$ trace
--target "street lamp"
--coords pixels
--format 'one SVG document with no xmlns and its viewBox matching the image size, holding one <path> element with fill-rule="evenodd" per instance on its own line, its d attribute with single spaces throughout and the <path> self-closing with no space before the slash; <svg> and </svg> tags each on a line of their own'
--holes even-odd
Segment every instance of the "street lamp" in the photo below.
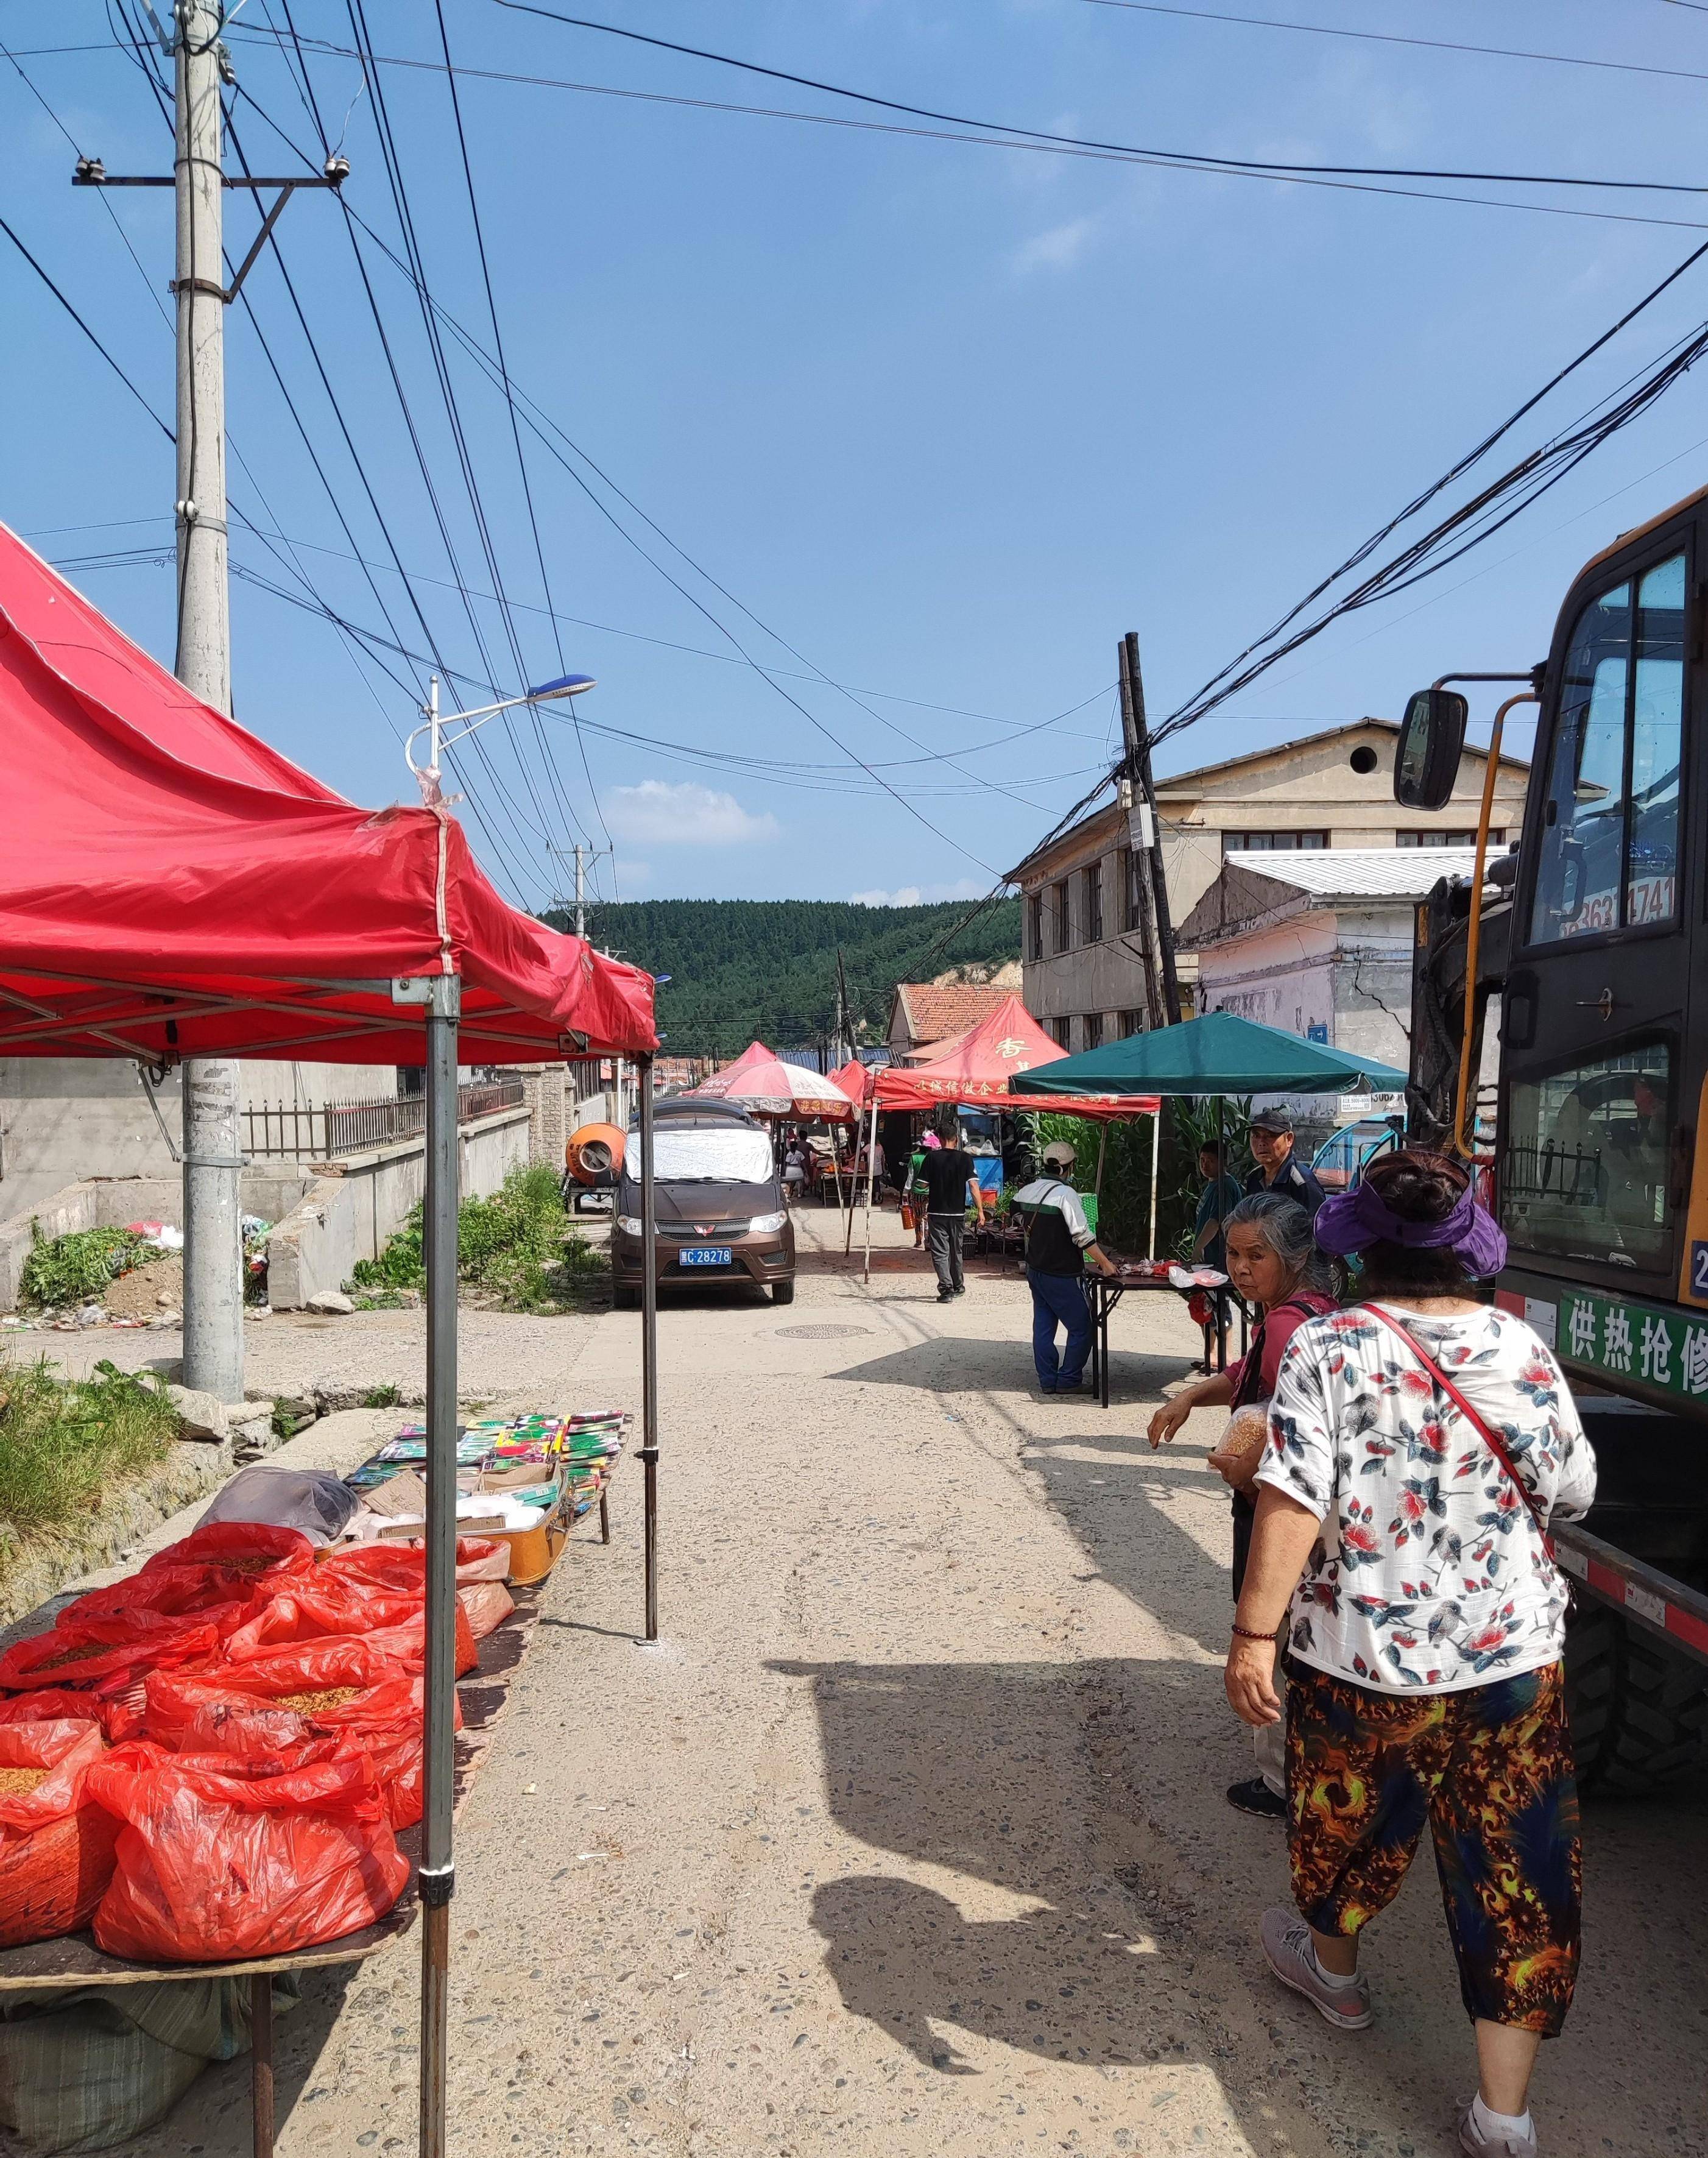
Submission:
<svg viewBox="0 0 1708 2158">
<path fill-rule="evenodd" d="M 569 699 L 595 686 L 595 678 L 583 674 L 567 674 L 529 689 L 519 694 L 481 708 L 441 716 L 439 710 L 439 682 L 436 674 L 431 678 L 428 705 L 423 708 L 424 722 L 410 734 L 405 746 L 405 759 L 421 788 L 424 803 L 428 808 L 440 807 L 445 801 L 440 786 L 441 751 L 462 741 L 495 715 L 518 706 Z M 413 753 L 414 743 L 423 732 L 430 734 L 430 761 L 426 768 L 416 766 Z M 461 731 L 447 738 L 442 730 L 457 725 Z"/>
</svg>

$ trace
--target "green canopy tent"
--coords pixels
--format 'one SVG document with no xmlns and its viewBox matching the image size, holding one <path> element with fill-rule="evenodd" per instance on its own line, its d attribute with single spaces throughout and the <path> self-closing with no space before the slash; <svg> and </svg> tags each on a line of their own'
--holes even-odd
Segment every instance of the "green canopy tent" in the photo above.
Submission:
<svg viewBox="0 0 1708 2158">
<path fill-rule="evenodd" d="M 1360 1060 L 1320 1043 L 1225 1012 L 1214 1012 L 1195 1020 L 1138 1034 L 1013 1076 L 1012 1092 L 1117 1097 L 1138 1094 L 1215 1097 L 1220 1140 L 1222 1103 L 1227 1096 L 1270 1092 L 1320 1094 L 1403 1090 L 1407 1074 L 1372 1060 Z M 1226 1293 L 1217 1290 L 1218 1362 L 1226 1363 Z"/>
<path fill-rule="evenodd" d="M 1402 1090 L 1407 1074 L 1373 1060 L 1361 1060 L 1320 1043 L 1224 1012 L 1215 1012 L 1192 1020 L 1131 1036 L 1013 1076 L 1011 1092 L 1066 1095 L 1166 1094 L 1207 1097 L 1270 1092 L 1317 1094 Z"/>
</svg>

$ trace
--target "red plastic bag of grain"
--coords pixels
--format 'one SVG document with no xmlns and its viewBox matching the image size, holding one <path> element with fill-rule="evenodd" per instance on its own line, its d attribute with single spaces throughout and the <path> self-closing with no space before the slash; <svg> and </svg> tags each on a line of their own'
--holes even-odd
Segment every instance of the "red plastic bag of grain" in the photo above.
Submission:
<svg viewBox="0 0 1708 2158">
<path fill-rule="evenodd" d="M 117 1824 L 95 1802 L 86 1788 L 87 1770 L 106 1753 L 100 1725 L 86 1721 L 59 1720 L 0 1727 L 0 1949 L 56 1938 L 85 1926 L 112 1877 Z"/>
<path fill-rule="evenodd" d="M 213 1566 L 252 1585 L 276 1582 L 312 1571 L 317 1547 L 299 1531 L 266 1524 L 221 1521 L 209 1524 L 151 1557 L 141 1569 L 145 1574 L 164 1567 L 204 1564 Z"/>
<path fill-rule="evenodd" d="M 218 1756 L 173 1755 L 139 1741 L 114 1751 L 87 1771 L 89 1789 L 98 1803 L 122 1821 L 113 1877 L 94 1915 L 93 1936 L 104 1952 L 135 1959 L 201 1963 L 281 1954 L 342 1937 L 374 1923 L 391 1908 L 408 1879 L 409 1863 L 399 1854 L 373 1763 L 363 1753 L 286 1769 Z"/>
<path fill-rule="evenodd" d="M 424 1682 L 420 1677 L 390 1678 L 372 1686 L 343 1686 L 308 1689 L 273 1698 L 244 1693 L 214 1680 L 157 1674 L 149 1680 L 143 1722 L 146 1737 L 175 1751 L 308 1765 L 313 1760 L 368 1753 L 384 1794 L 388 1816 L 394 1830 L 405 1829 L 421 1818 L 423 1799 Z M 454 1698 L 454 1729 L 462 1728 L 461 1703 Z"/>
<path fill-rule="evenodd" d="M 348 1547 L 333 1553 L 323 1560 L 320 1572 L 402 1592 L 424 1595 L 426 1584 L 425 1546 L 419 1539 Z M 456 1577 L 459 1587 L 477 1580 L 508 1578 L 509 1552 L 508 1545 L 479 1538 L 459 1538 L 456 1546 Z"/>
<path fill-rule="evenodd" d="M 255 1595 L 240 1577 L 212 1567 L 187 1566 L 157 1569 L 87 1593 L 61 1610 L 55 1623 L 62 1630 L 86 1620 L 143 1610 L 169 1617 L 203 1618 L 215 1626 L 222 1637 L 230 1634 L 264 1607 L 266 1597 Z"/>
<path fill-rule="evenodd" d="M 424 1607 L 422 1595 L 386 1591 L 333 1579 L 296 1583 L 273 1598 L 224 1640 L 224 1655 L 233 1662 L 244 1661 L 286 1646 L 323 1637 L 365 1634 L 408 1624 L 418 1618 Z"/>
<path fill-rule="evenodd" d="M 457 1602 L 466 1615 L 476 1642 L 482 1640 L 509 1617 L 516 1607 L 505 1585 L 498 1582 L 481 1582 L 457 1590 Z"/>
<path fill-rule="evenodd" d="M 150 1669 L 207 1660 L 219 1644 L 217 1628 L 204 1618 L 134 1609 L 59 1624 L 45 1633 L 18 1643 L 0 1658 L 0 1689 L 15 1692 L 42 1686 L 119 1692 L 136 1676 Z"/>
<path fill-rule="evenodd" d="M 45 1686 L 0 1701 L 0 1727 L 66 1720 L 94 1722 L 112 1736 L 107 1726 L 111 1704 L 92 1694 L 80 1694 L 70 1690 Z"/>
<path fill-rule="evenodd" d="M 409 1672 L 416 1673 L 423 1670 L 425 1655 L 425 1620 L 418 1616 L 407 1622 L 354 1638 L 366 1640 Z M 459 1678 L 477 1667 L 479 1652 L 467 1615 L 459 1601 L 455 1607 L 455 1673 Z M 315 1644 L 304 1644 L 305 1651 Z"/>
</svg>

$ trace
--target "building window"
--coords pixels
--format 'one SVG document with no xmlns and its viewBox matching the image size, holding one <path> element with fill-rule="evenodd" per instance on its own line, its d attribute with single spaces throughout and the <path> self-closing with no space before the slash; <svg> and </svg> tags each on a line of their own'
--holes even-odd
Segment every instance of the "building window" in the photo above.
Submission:
<svg viewBox="0 0 1708 2158">
<path fill-rule="evenodd" d="M 1057 953 L 1064 953 L 1071 948 L 1072 940 L 1069 883 L 1064 879 L 1051 887 L 1051 902 L 1055 916 L 1054 932 L 1054 948 Z"/>
<path fill-rule="evenodd" d="M 1403 830 L 1396 833 L 1396 844 L 1401 848 L 1474 848 L 1477 839 L 1476 830 L 1457 831 Z M 1504 846 L 1507 839 L 1504 828 L 1490 828 L 1488 842 L 1492 846 Z"/>
<path fill-rule="evenodd" d="M 1086 942 L 1091 944 L 1101 942 L 1104 936 L 1102 865 L 1097 863 L 1087 866 L 1084 872 L 1085 906 L 1084 927 Z"/>
<path fill-rule="evenodd" d="M 1328 831 L 1275 830 L 1263 831 L 1224 832 L 1222 838 L 1223 854 L 1238 851 L 1282 851 L 1327 849 L 1330 842 Z"/>
<path fill-rule="evenodd" d="M 1143 1013 L 1138 1009 L 1127 1009 L 1117 1013 L 1117 1024 L 1120 1029 L 1119 1039 L 1124 1039 L 1144 1030 L 1144 1020 Z"/>
<path fill-rule="evenodd" d="M 1029 906 L 1029 956 L 1035 961 L 1044 957 L 1044 896 L 1040 891 L 1030 895 Z"/>
<path fill-rule="evenodd" d="M 1134 849 L 1129 848 L 1122 849 L 1120 855 L 1122 901 L 1122 927 L 1128 932 L 1141 930 L 1143 924 L 1141 909 L 1139 879 L 1142 870 L 1141 858 Z"/>
<path fill-rule="evenodd" d="M 1058 1045 L 1065 1051 L 1071 1051 L 1071 1020 L 1066 1017 L 1050 1019 L 1045 1022 L 1048 1030 Z"/>
<path fill-rule="evenodd" d="M 1102 1013 L 1088 1014 L 1085 1018 L 1082 1029 L 1085 1049 L 1093 1050 L 1101 1046 L 1104 1038 L 1104 1018 Z"/>
</svg>

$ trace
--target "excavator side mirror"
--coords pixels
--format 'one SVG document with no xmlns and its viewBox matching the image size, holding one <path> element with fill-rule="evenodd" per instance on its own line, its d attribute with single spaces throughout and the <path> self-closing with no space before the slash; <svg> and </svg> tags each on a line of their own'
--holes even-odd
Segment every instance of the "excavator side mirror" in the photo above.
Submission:
<svg viewBox="0 0 1708 2158">
<path fill-rule="evenodd" d="M 1468 715 L 1468 700 L 1462 693 L 1432 687 L 1410 698 L 1401 728 L 1394 767 L 1394 795 L 1400 806 L 1427 811 L 1440 810 L 1449 801 L 1458 772 Z"/>
</svg>

